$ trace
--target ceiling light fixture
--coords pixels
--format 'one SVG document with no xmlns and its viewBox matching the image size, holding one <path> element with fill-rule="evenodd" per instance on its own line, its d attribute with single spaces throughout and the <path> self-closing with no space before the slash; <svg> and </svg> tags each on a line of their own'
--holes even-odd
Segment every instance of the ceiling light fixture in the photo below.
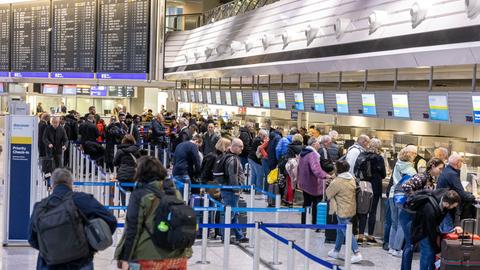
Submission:
<svg viewBox="0 0 480 270">
<path fill-rule="evenodd" d="M 305 32 L 305 36 L 307 41 L 307 46 L 308 46 L 313 42 L 317 35 L 319 31 L 319 28 L 313 28 L 309 25 L 308 25 L 304 32 Z"/>
<path fill-rule="evenodd" d="M 273 39 L 272 35 L 267 33 L 268 34 L 264 34 L 261 39 L 264 50 L 266 50 L 270 45 Z"/>
<path fill-rule="evenodd" d="M 465 0 L 465 6 L 468 18 L 473 19 L 480 13 L 480 0 Z"/>
<path fill-rule="evenodd" d="M 369 28 L 369 34 L 371 34 L 375 32 L 379 28 L 383 25 L 388 18 L 388 13 L 385 11 L 378 10 L 374 10 L 370 15 L 368 18 Z"/>
<path fill-rule="evenodd" d="M 429 10 L 432 4 L 431 4 L 430 0 L 421 0 L 423 1 L 418 1 L 413 4 L 410 10 L 411 20 L 412 24 L 412 28 L 416 28 L 419 25 L 424 21 Z"/>
<path fill-rule="evenodd" d="M 350 24 L 351 24 L 351 20 L 347 18 L 337 18 L 337 19 L 334 25 L 333 24 L 334 31 L 336 35 L 336 38 L 339 39 L 341 38 L 347 29 Z"/>
</svg>

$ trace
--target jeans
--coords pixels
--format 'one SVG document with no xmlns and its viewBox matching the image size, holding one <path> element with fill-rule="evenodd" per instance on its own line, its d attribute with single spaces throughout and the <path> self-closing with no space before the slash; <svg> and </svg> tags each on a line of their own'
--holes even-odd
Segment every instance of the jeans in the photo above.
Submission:
<svg viewBox="0 0 480 270">
<path fill-rule="evenodd" d="M 390 232 L 389 241 L 389 247 L 397 251 L 402 249 L 402 246 L 404 238 L 404 233 L 400 225 L 399 224 L 399 212 L 400 214 L 399 208 L 396 207 L 393 198 L 389 198 L 390 204 L 390 206 L 392 223 Z"/>
<path fill-rule="evenodd" d="M 80 267 L 77 263 L 73 264 L 65 264 L 64 268 L 61 269 L 69 269 L 88 270 L 94 270 L 94 267 L 93 260 L 89 260 L 85 265 L 81 266 Z M 44 259 L 39 256 L 38 255 L 37 261 L 37 265 L 36 269 L 39 270 L 48 270 L 48 267 Z"/>
<path fill-rule="evenodd" d="M 435 252 L 433 247 L 432 246 L 427 236 L 420 241 L 420 270 L 433 270 L 435 269 L 434 265 L 435 261 Z"/>
<path fill-rule="evenodd" d="M 359 224 L 359 234 L 364 234 L 367 223 L 367 219 L 368 221 L 368 234 L 369 236 L 373 236 L 375 227 L 376 217 L 376 213 L 378 205 L 379 200 L 381 196 L 381 194 L 374 194 L 371 208 L 368 214 L 358 214 Z"/>
<path fill-rule="evenodd" d="M 222 200 L 225 206 L 238 207 L 239 195 L 234 193 L 235 192 L 225 190 L 221 190 L 221 192 Z M 243 238 L 244 238 L 244 236 L 241 230 L 237 228 L 233 228 L 235 229 L 231 229 L 235 235 L 236 239 L 239 240 Z M 236 212 L 232 212 L 232 215 L 231 224 L 235 224 L 238 223 L 238 213 Z"/>
<path fill-rule="evenodd" d="M 439 227 L 440 232 L 443 234 L 452 232 L 455 226 L 452 218 L 450 214 L 447 214 L 444 218 L 442 222 Z"/>
<path fill-rule="evenodd" d="M 53 160 L 53 166 L 52 170 L 55 170 L 57 168 L 63 168 L 64 164 L 63 157 L 63 153 L 61 154 L 55 154 L 52 156 Z"/>
<path fill-rule="evenodd" d="M 345 240 L 346 229 L 337 229 L 337 233 L 335 245 L 335 250 L 336 252 L 340 252 L 342 246 Z M 352 233 L 352 251 L 356 254 L 359 250 L 357 242 L 355 238 Z M 351 218 L 342 218 L 337 216 L 338 224 L 349 224 Z"/>
<path fill-rule="evenodd" d="M 317 204 L 323 199 L 322 195 L 318 196 L 314 196 L 309 194 L 304 191 L 303 192 L 304 201 L 303 204 L 303 208 L 307 207 L 311 207 L 312 209 L 312 224 L 316 224 L 317 214 Z M 301 223 L 304 224 L 306 223 L 306 213 L 302 211 L 301 218 Z"/>
<path fill-rule="evenodd" d="M 243 169 L 245 169 L 245 165 L 250 162 L 247 161 L 249 160 L 247 159 L 249 158 L 245 157 L 240 156 L 239 159 L 240 157 L 240 161 Z"/>
<path fill-rule="evenodd" d="M 251 170 L 251 178 L 252 184 L 256 186 L 261 188 L 263 183 L 264 176 L 264 172 L 261 164 L 256 163 L 256 162 L 251 159 L 248 159 L 248 162 L 250 166 Z"/>
<path fill-rule="evenodd" d="M 391 214 L 389 201 L 388 198 L 385 202 L 385 215 L 384 232 L 383 237 L 384 245 L 388 246 L 389 242 L 389 238 L 392 220 L 391 219 Z"/>
<path fill-rule="evenodd" d="M 402 229 L 404 233 L 405 239 L 405 245 L 402 256 L 401 270 L 411 270 L 411 266 L 412 262 L 414 246 L 412 242 L 411 228 L 413 219 L 413 214 L 409 213 L 402 209 L 400 209 L 399 222 Z"/>
<path fill-rule="evenodd" d="M 264 174 L 264 178 L 263 185 L 259 187 L 261 188 L 265 191 L 268 186 L 268 183 L 266 182 L 268 175 L 270 171 L 270 169 L 268 163 L 268 159 L 262 159 L 261 162 L 262 162 L 262 166 Z"/>
</svg>

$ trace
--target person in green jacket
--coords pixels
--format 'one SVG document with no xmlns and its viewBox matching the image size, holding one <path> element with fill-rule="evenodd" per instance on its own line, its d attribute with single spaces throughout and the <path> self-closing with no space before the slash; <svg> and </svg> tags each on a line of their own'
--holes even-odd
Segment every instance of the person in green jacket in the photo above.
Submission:
<svg viewBox="0 0 480 270">
<path fill-rule="evenodd" d="M 136 269 L 139 265 L 141 269 L 176 269 L 180 270 L 187 269 L 187 260 L 192 254 L 191 248 L 172 250 L 168 250 L 157 247 L 152 241 L 148 232 L 153 230 L 152 225 L 155 214 L 155 209 L 158 204 L 158 200 L 155 195 L 146 189 L 147 188 L 136 188 L 131 194 L 127 211 L 124 233 L 117 247 L 114 255 L 119 269 Z M 140 184 L 153 186 L 159 189 L 167 188 L 172 189 L 176 188 L 171 180 L 164 180 L 167 176 L 167 172 L 158 159 L 149 156 L 145 156 L 138 159 L 135 180 Z M 180 193 L 175 189 L 178 198 L 181 199 Z"/>
</svg>

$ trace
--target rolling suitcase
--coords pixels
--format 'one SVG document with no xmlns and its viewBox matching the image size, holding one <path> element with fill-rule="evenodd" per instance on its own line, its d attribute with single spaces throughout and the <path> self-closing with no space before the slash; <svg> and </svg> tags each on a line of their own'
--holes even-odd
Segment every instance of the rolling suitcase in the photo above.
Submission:
<svg viewBox="0 0 480 270">
<path fill-rule="evenodd" d="M 328 243 L 335 243 L 336 239 L 336 229 L 328 229 L 326 230 L 325 231 L 325 242 Z M 338 223 L 337 217 L 334 213 L 333 215 L 327 215 L 327 218 L 326 223 L 330 225 L 333 225 Z M 329 210 L 329 208 L 328 207 L 327 210 L 327 214 Z"/>
<path fill-rule="evenodd" d="M 473 236 L 475 231 L 476 223 L 476 219 L 466 219 L 462 221 L 462 226 L 464 233 L 460 239 L 454 240 L 443 239 L 441 245 L 441 263 L 440 270 L 449 270 L 454 269 L 458 270 L 463 269 L 480 269 L 480 240 L 474 240 Z M 470 237 L 465 235 L 467 228 L 469 228 Z"/>
</svg>

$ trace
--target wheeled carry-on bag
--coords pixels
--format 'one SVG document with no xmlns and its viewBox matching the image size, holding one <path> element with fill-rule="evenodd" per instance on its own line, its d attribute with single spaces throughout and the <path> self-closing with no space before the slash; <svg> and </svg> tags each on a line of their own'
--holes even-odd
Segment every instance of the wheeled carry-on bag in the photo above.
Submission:
<svg viewBox="0 0 480 270">
<path fill-rule="evenodd" d="M 476 223 L 476 219 L 466 219 L 462 221 L 463 234 L 456 240 L 443 239 L 441 245 L 441 270 L 464 270 L 462 269 L 476 270 L 480 269 L 480 240 L 474 240 L 473 236 L 475 231 Z"/>
</svg>

